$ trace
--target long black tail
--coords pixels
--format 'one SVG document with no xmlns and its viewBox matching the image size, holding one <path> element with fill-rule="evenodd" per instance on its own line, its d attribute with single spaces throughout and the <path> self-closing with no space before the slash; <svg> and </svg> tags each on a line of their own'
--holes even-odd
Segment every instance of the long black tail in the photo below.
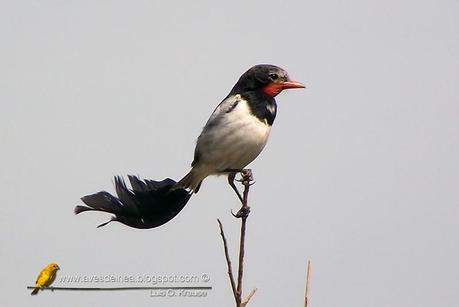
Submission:
<svg viewBox="0 0 459 307">
<path fill-rule="evenodd" d="M 169 178 L 162 181 L 146 180 L 141 181 L 138 177 L 129 175 L 128 177 L 132 188 L 128 189 L 122 177 L 115 176 L 114 181 L 117 197 L 105 191 L 100 192 L 80 198 L 86 205 L 77 205 L 74 210 L 76 214 L 86 211 L 100 211 L 114 214 L 111 220 L 98 226 L 99 227 L 104 226 L 113 221 L 117 221 L 131 227 L 145 229 L 157 227 L 169 221 L 177 215 L 183 208 L 191 197 L 192 193 L 184 189 L 174 187 L 176 182 Z"/>
</svg>

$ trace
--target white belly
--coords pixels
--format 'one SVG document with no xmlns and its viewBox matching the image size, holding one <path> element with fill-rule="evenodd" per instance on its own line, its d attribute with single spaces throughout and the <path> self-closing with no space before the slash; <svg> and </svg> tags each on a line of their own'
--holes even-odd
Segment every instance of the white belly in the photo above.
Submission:
<svg viewBox="0 0 459 307">
<path fill-rule="evenodd" d="M 201 136 L 197 146 L 200 153 L 199 163 L 198 167 L 205 169 L 208 174 L 218 173 L 228 169 L 232 169 L 239 170 L 244 168 L 258 156 L 266 144 L 268 139 L 271 127 L 267 122 L 262 122 L 256 117 L 252 115 L 246 101 L 242 100 L 238 104 L 232 111 L 224 116 L 219 123 L 217 128 L 212 129 Z"/>
</svg>

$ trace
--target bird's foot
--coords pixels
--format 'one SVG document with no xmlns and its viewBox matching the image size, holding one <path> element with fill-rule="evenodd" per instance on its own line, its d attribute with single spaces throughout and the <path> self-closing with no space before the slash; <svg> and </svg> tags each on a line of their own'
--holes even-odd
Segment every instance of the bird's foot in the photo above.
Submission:
<svg viewBox="0 0 459 307">
<path fill-rule="evenodd" d="M 250 212 L 250 207 L 248 206 L 242 206 L 239 211 L 235 214 L 232 212 L 231 212 L 234 217 L 237 218 L 247 218 L 249 216 Z"/>
<path fill-rule="evenodd" d="M 254 182 L 252 171 L 251 169 L 244 169 L 240 172 L 241 176 L 241 179 L 236 180 L 244 185 L 249 185 L 249 186 L 254 184 L 253 180 Z"/>
</svg>

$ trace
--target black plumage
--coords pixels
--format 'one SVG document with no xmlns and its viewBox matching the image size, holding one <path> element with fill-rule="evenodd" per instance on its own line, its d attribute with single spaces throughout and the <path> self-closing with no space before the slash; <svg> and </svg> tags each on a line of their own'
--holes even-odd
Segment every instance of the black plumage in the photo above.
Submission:
<svg viewBox="0 0 459 307">
<path fill-rule="evenodd" d="M 253 91 L 251 92 L 247 92 L 241 95 L 243 99 L 249 102 L 249 106 L 252 114 L 256 116 L 262 122 L 266 121 L 269 126 L 272 126 L 276 117 L 277 111 L 277 105 L 275 99 L 271 97 L 267 97 L 262 93 Z"/>
<path fill-rule="evenodd" d="M 157 227 L 167 222 L 173 218 L 181 211 L 188 201 L 192 194 L 183 188 L 174 188 L 176 181 L 169 178 L 162 181 L 146 180 L 141 180 L 135 176 L 128 176 L 131 185 L 131 189 L 129 189 L 123 179 L 117 176 L 114 179 L 115 190 L 118 198 L 105 191 L 100 192 L 80 198 L 87 206 L 79 205 L 75 207 L 75 215 L 85 211 L 100 211 L 114 214 L 111 220 L 98 226 L 99 227 L 104 226 L 113 221 L 117 221 L 131 227 L 142 229 L 152 228 Z"/>
</svg>

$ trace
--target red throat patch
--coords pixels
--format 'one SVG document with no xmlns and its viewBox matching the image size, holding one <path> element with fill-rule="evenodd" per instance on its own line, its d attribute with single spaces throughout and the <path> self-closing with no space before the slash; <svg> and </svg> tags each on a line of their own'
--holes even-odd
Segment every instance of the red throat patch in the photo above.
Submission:
<svg viewBox="0 0 459 307">
<path fill-rule="evenodd" d="M 264 94 L 270 97 L 274 97 L 276 96 L 284 89 L 282 84 L 278 83 L 271 83 L 267 85 L 262 89 L 262 90 Z"/>
</svg>

